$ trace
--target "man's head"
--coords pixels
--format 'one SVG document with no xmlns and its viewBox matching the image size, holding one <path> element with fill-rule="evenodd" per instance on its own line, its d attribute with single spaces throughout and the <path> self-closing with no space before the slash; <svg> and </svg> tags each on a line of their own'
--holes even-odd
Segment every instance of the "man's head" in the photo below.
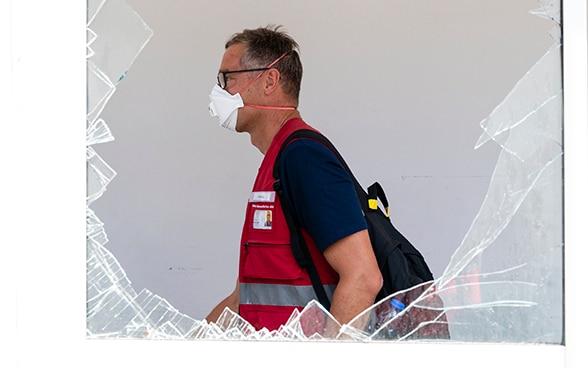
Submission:
<svg viewBox="0 0 588 368">
<path fill-rule="evenodd" d="M 240 61 L 244 69 L 248 69 L 265 68 L 273 62 L 283 56 L 272 68 L 278 69 L 280 76 L 280 81 L 284 94 L 297 103 L 299 96 L 303 69 L 298 52 L 298 44 L 293 38 L 281 30 L 281 26 L 270 26 L 254 29 L 247 29 L 230 37 L 225 46 L 226 49 L 237 44 L 243 44 L 244 51 Z"/>
</svg>

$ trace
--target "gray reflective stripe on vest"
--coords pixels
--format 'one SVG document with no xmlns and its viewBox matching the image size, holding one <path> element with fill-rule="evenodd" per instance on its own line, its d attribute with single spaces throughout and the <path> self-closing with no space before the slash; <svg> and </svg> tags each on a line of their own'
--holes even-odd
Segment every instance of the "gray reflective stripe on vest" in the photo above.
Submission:
<svg viewBox="0 0 588 368">
<path fill-rule="evenodd" d="M 253 304 L 279 306 L 304 306 L 313 299 L 318 300 L 318 299 L 312 286 L 299 286 L 275 284 L 240 283 L 239 290 L 240 304 Z M 332 300 L 332 296 L 336 285 L 324 285 L 329 300 Z"/>
</svg>

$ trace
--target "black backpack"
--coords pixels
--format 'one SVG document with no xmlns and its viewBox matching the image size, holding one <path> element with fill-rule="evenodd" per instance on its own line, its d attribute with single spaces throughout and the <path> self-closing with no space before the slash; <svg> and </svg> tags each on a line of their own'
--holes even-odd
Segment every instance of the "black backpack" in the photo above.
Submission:
<svg viewBox="0 0 588 368">
<path fill-rule="evenodd" d="M 292 140 L 300 138 L 308 138 L 316 140 L 323 144 L 336 155 L 354 182 L 357 194 L 362 207 L 372 245 L 383 279 L 383 286 L 376 298 L 376 302 L 398 291 L 407 289 L 424 282 L 433 280 L 433 276 L 423 256 L 393 225 L 388 215 L 388 202 L 382 187 L 376 182 L 369 187 L 367 192 L 363 189 L 334 145 L 324 136 L 316 131 L 304 129 L 296 131 L 289 136 L 280 148 L 273 170 L 274 188 L 280 199 L 283 211 L 288 224 L 291 235 L 291 244 L 294 256 L 300 267 L 307 270 L 319 302 L 326 308 L 330 309 L 330 303 L 310 256 L 299 226 L 286 202 L 280 181 L 279 172 L 279 161 L 283 150 Z M 378 206 L 378 199 L 387 211 L 386 215 Z"/>
</svg>

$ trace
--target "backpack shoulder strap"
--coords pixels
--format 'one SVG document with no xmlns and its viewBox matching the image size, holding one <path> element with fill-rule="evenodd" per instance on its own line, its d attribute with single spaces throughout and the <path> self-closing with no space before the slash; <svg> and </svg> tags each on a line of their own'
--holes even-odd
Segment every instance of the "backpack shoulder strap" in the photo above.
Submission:
<svg viewBox="0 0 588 368">
<path fill-rule="evenodd" d="M 297 131 L 289 136 L 280 148 L 274 164 L 273 173 L 274 182 L 273 187 L 280 200 L 282 210 L 290 232 L 291 243 L 291 247 L 294 257 L 301 268 L 307 271 L 314 290 L 319 302 L 328 310 L 330 309 L 330 301 L 311 256 L 301 231 L 301 228 L 294 215 L 293 210 L 288 204 L 285 197 L 281 183 L 280 172 L 280 160 L 283 150 L 293 139 L 300 138 L 301 134 L 295 134 L 301 131 Z M 303 130 L 306 132 L 314 132 L 310 130 Z"/>
<path fill-rule="evenodd" d="M 355 177 L 343 157 L 332 143 L 322 134 L 316 131 L 307 129 L 302 129 L 294 132 L 288 137 L 282 145 L 278 153 L 273 170 L 273 176 L 278 182 L 280 177 L 280 158 L 283 151 L 290 142 L 296 139 L 303 138 L 307 138 L 315 140 L 321 143 L 329 149 L 338 159 L 351 178 L 353 182 L 363 210 L 368 211 L 369 209 L 368 204 L 368 195 L 361 185 Z"/>
</svg>

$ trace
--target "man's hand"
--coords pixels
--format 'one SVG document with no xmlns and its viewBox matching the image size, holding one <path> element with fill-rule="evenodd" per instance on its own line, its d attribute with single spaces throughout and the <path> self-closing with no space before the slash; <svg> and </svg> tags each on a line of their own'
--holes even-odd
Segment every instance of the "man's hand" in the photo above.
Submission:
<svg viewBox="0 0 588 368">
<path fill-rule="evenodd" d="M 206 322 L 216 322 L 221 314 L 225 309 L 226 306 L 234 312 L 238 314 L 239 306 L 239 281 L 237 280 L 235 288 L 232 293 L 220 302 L 209 314 L 206 318 Z"/>
</svg>

